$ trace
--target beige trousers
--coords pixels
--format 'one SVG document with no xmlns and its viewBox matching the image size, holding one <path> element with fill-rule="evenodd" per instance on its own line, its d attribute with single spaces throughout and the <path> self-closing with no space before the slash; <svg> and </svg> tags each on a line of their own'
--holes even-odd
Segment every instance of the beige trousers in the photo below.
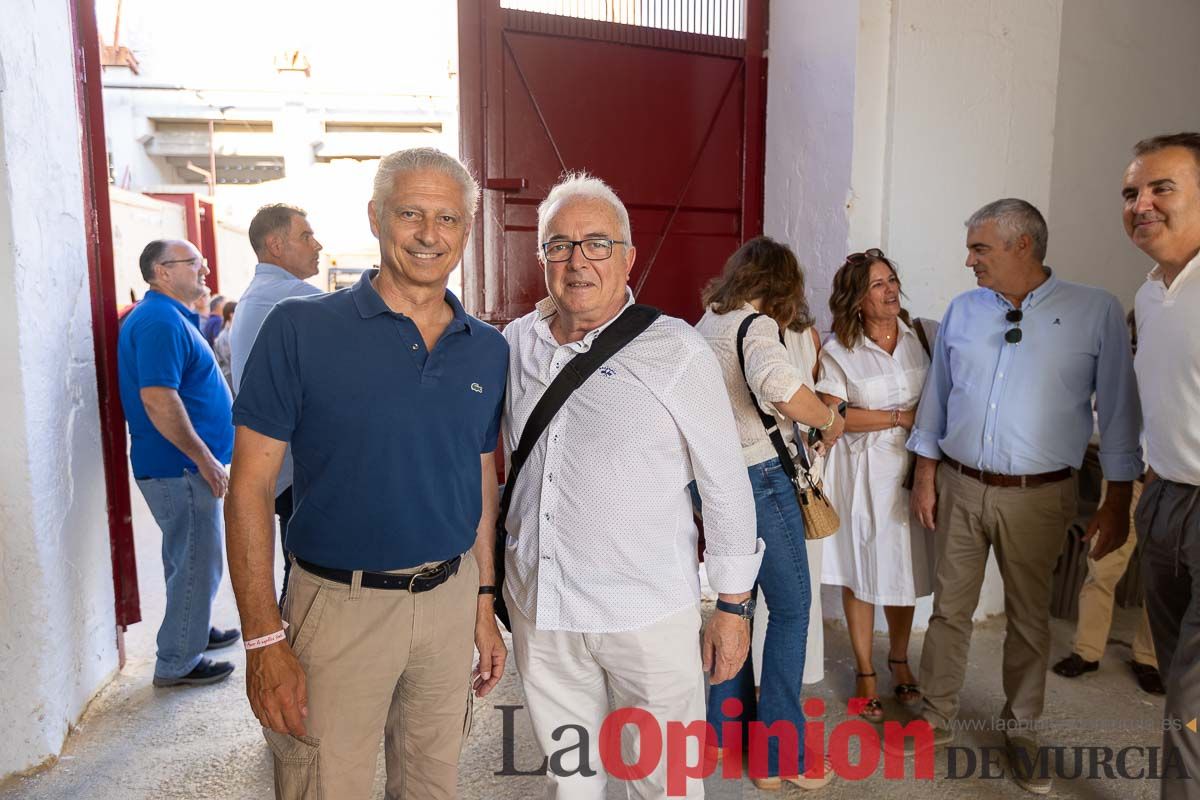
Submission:
<svg viewBox="0 0 1200 800">
<path fill-rule="evenodd" d="M 1072 651 L 1087 661 L 1100 661 L 1106 646 L 1111 625 L 1115 590 L 1126 570 L 1137 544 L 1136 528 L 1131 524 L 1129 535 L 1125 545 L 1098 561 L 1087 558 L 1087 575 L 1079 595 L 1078 618 Z M 1133 660 L 1141 664 L 1157 667 L 1148 616 L 1143 607 L 1132 645 Z M 1142 484 L 1136 481 L 1133 485 L 1133 501 L 1131 505 L 1131 516 L 1141 496 Z"/>
<path fill-rule="evenodd" d="M 1001 717 L 1022 721 L 1038 719 L 1042 711 L 1050 641 L 1049 612 L 1053 569 L 1076 510 L 1076 482 L 1074 478 L 1033 488 L 992 487 L 965 476 L 943 463 L 937 470 L 937 528 L 934 535 L 936 559 L 933 611 L 924 643 L 920 677 L 925 696 L 924 717 L 935 727 L 946 728 L 959 714 L 959 695 L 964 683 L 974 610 L 978 604 L 989 551 L 994 551 L 1004 584 L 1006 631 L 1002 659 L 1003 685 L 1007 700 Z"/>
<path fill-rule="evenodd" d="M 366 800 L 372 791 L 381 739 L 385 741 L 386 797 L 390 800 L 441 800 L 457 797 L 457 763 L 471 720 L 470 678 L 479 571 L 468 550 L 456 575 L 432 590 L 417 594 L 399 590 L 364 589 L 356 582 L 350 586 L 316 577 L 296 564 L 291 571 L 285 607 L 289 642 L 306 674 L 308 697 L 307 736 L 295 737 L 263 730 L 274 757 L 275 793 L 280 800 Z M 433 565 L 422 565 L 401 572 L 415 572 Z"/>
<path fill-rule="evenodd" d="M 647 710 L 658 721 L 664 749 L 655 769 L 645 779 L 625 782 L 627 797 L 642 800 L 666 797 L 667 721 L 705 722 L 706 682 L 702 669 L 699 642 L 701 618 L 698 606 L 688 607 L 642 629 L 612 633 L 582 633 L 537 630 L 509 600 L 515 658 L 521 676 L 534 734 L 544 754 L 551 757 L 545 797 L 555 800 L 605 800 L 607 775 L 600 757 L 600 729 L 609 711 L 632 706 Z M 636 764 L 641 747 L 636 727 L 623 728 L 620 751 L 625 764 Z M 579 744 L 580 736 L 568 724 L 587 730 L 589 776 L 581 773 L 579 748 L 557 758 L 554 754 Z M 703 781 L 687 780 L 686 792 L 673 797 L 703 798 Z M 686 748 L 687 764 L 699 764 L 699 740 L 689 739 Z"/>
</svg>

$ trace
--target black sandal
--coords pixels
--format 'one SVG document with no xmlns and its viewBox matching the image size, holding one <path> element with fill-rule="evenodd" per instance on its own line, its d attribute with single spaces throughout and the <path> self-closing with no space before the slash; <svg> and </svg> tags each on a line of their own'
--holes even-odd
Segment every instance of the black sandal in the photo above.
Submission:
<svg viewBox="0 0 1200 800">
<path fill-rule="evenodd" d="M 883 706 L 880 698 L 877 694 L 870 697 L 852 697 L 849 705 L 850 709 L 869 722 L 876 723 L 882 722 L 884 717 Z M 869 673 L 855 673 L 857 679 L 877 677 L 877 673 L 873 671 Z"/>
<path fill-rule="evenodd" d="M 923 701 L 923 694 L 918 684 L 914 683 L 901 683 L 895 685 L 893 690 L 898 701 L 903 705 L 910 708 L 917 706 Z M 888 658 L 889 672 L 893 671 L 891 667 L 892 664 L 903 664 L 907 665 L 908 659 L 894 659 Z M 909 699 L 904 699 L 906 694 Z"/>
</svg>

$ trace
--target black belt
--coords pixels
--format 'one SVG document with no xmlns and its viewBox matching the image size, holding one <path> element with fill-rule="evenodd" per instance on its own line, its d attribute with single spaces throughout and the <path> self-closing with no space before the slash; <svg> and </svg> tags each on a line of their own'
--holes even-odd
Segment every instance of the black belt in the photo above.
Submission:
<svg viewBox="0 0 1200 800">
<path fill-rule="evenodd" d="M 457 573 L 462 559 L 461 555 L 418 573 L 403 574 L 362 571 L 361 586 L 366 588 L 396 590 L 408 590 L 415 594 L 431 590 L 442 584 Z M 351 585 L 354 571 L 323 567 L 296 557 L 295 562 L 306 571 L 320 577 L 347 585 Z"/>
</svg>

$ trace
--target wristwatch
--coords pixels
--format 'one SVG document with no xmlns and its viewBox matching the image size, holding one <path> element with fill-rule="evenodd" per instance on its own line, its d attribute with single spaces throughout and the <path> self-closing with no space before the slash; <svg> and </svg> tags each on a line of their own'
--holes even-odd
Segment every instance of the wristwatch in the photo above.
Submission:
<svg viewBox="0 0 1200 800">
<path fill-rule="evenodd" d="M 718 599 L 716 603 L 717 610 L 735 615 L 747 620 L 752 619 L 755 611 L 756 603 L 753 597 L 739 603 L 733 603 Z"/>
</svg>

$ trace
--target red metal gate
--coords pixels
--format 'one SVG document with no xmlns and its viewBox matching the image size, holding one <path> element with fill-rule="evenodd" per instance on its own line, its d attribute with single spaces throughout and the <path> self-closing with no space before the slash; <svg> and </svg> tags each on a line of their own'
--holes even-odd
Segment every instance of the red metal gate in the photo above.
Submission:
<svg viewBox="0 0 1200 800">
<path fill-rule="evenodd" d="M 694 322 L 700 313 L 699 291 L 741 241 L 761 232 L 763 209 L 766 0 L 710 0 L 682 3 L 677 0 L 524 0 L 459 0 L 461 153 L 479 173 L 485 194 L 464 261 L 464 298 L 470 311 L 498 325 L 527 313 L 545 293 L 543 273 L 536 258 L 536 207 L 564 170 L 584 169 L 610 183 L 628 207 L 638 258 L 630 281 L 639 300 Z M 553 8 L 557 13 L 525 10 Z"/>
<path fill-rule="evenodd" d="M 124 416 L 119 401 L 116 353 L 118 300 L 115 286 L 108 184 L 108 172 L 103 115 L 99 42 L 93 0 L 74 0 L 70 4 L 78 111 L 80 115 L 83 186 L 93 335 L 114 588 L 116 624 L 122 629 L 141 620 L 132 524 Z"/>
</svg>

